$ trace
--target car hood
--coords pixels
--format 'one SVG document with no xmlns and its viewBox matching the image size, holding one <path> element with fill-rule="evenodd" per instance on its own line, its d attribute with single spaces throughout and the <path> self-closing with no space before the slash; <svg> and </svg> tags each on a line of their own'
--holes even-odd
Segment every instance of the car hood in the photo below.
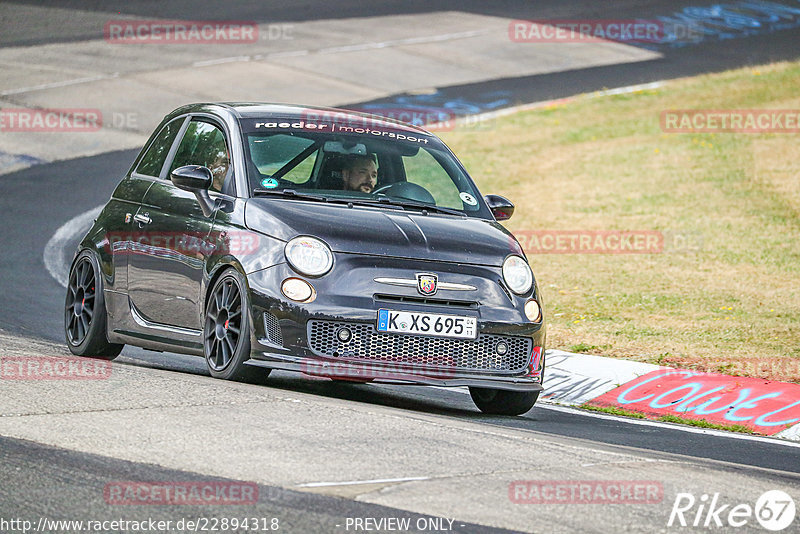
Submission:
<svg viewBox="0 0 800 534">
<path fill-rule="evenodd" d="M 286 241 L 300 235 L 314 236 L 326 242 L 334 252 L 365 254 L 495 266 L 501 266 L 506 256 L 512 253 L 522 254 L 520 246 L 510 233 L 497 222 L 483 219 L 434 214 L 424 215 L 420 212 L 356 206 L 351 208 L 344 204 L 328 204 L 295 200 L 256 198 L 246 202 L 245 223 L 249 229 Z"/>
</svg>

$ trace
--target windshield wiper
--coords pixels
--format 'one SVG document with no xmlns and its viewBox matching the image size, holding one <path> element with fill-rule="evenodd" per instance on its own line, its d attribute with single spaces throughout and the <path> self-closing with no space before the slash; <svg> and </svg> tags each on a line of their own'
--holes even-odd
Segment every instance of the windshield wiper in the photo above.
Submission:
<svg viewBox="0 0 800 534">
<path fill-rule="evenodd" d="M 254 196 L 274 196 L 321 202 L 353 205 L 370 206 L 381 205 L 395 209 L 402 209 L 409 208 L 418 209 L 422 211 L 431 211 L 464 217 L 467 215 L 459 210 L 408 200 L 400 200 L 383 196 L 376 199 L 367 199 L 329 197 L 303 193 L 299 193 L 293 189 L 268 189 L 256 188 L 252 191 Z"/>
<path fill-rule="evenodd" d="M 253 196 L 276 196 L 294 198 L 302 200 L 308 200 L 322 202 L 328 202 L 329 198 L 322 196 L 309 194 L 299 193 L 293 189 L 268 189 L 257 188 L 253 189 Z"/>
<path fill-rule="evenodd" d="M 383 204 L 393 209 L 402 210 L 404 207 L 389 202 L 364 199 L 329 197 L 303 193 L 299 193 L 293 189 L 268 189 L 256 188 L 252 191 L 254 196 L 272 196 L 329 203 L 342 204 L 348 205 L 351 207 L 355 205 L 366 206 L 372 207 L 379 204 Z"/>
<path fill-rule="evenodd" d="M 407 200 L 403 200 L 387 197 L 379 197 L 378 200 L 372 202 L 399 206 L 405 208 L 412 208 L 424 211 L 433 211 L 462 217 L 466 217 L 465 213 L 458 210 L 425 203 Z"/>
</svg>

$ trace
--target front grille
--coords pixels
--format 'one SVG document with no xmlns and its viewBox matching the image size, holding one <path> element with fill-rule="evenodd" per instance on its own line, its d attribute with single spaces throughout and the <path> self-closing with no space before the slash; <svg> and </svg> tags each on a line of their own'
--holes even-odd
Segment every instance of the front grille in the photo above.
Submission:
<svg viewBox="0 0 800 534">
<path fill-rule="evenodd" d="M 365 323 L 350 323 L 321 320 L 310 320 L 308 326 L 309 346 L 316 355 L 349 360 L 362 360 L 409 364 L 415 366 L 494 372 L 520 372 L 526 367 L 532 350 L 532 339 L 524 337 L 483 334 L 475 340 L 453 339 L 377 332 L 373 324 Z M 336 333 L 344 326 L 352 332 L 352 338 L 346 343 L 340 342 Z M 502 356 L 497 353 L 496 348 L 501 341 L 507 345 L 507 352 Z"/>
<path fill-rule="evenodd" d="M 473 308 L 478 308 L 478 303 L 473 301 L 469 301 L 449 299 L 429 298 L 413 296 L 407 296 L 384 294 L 374 294 L 375 301 L 396 302 L 405 303 L 422 304 L 432 306 L 445 306 L 452 307 Z"/>
<path fill-rule="evenodd" d="M 266 336 L 271 343 L 282 346 L 283 342 L 282 333 L 279 321 L 276 316 L 269 312 L 264 312 L 264 324 Z"/>
</svg>

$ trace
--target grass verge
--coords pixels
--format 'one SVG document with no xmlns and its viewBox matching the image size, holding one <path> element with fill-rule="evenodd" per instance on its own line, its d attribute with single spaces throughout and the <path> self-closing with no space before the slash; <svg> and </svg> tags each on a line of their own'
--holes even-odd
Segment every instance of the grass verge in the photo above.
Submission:
<svg viewBox="0 0 800 534">
<path fill-rule="evenodd" d="M 644 414 L 614 407 L 606 407 L 583 404 L 578 408 L 591 411 L 634 418 L 681 424 L 703 428 L 744 433 L 758 435 L 751 429 L 742 425 L 725 425 L 714 423 L 708 421 L 685 418 L 671 415 L 665 415 L 657 417 L 649 417 Z"/>
<path fill-rule="evenodd" d="M 692 369 L 800 382 L 800 142 L 799 134 L 665 134 L 660 127 L 660 111 L 682 109 L 800 109 L 800 62 L 786 62 L 667 82 L 657 89 L 622 95 L 584 98 L 495 120 L 486 128 L 464 128 L 440 134 L 461 158 L 483 192 L 501 194 L 515 201 L 518 210 L 506 226 L 517 235 L 534 230 L 605 231 L 659 231 L 665 238 L 663 254 L 528 254 L 543 293 L 547 312 L 549 346 Z"/>
</svg>

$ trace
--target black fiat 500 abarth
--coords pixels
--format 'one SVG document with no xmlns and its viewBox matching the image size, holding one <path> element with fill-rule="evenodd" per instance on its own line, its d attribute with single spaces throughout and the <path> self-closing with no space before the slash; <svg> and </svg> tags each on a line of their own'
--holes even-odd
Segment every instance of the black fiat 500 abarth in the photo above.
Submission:
<svg viewBox="0 0 800 534">
<path fill-rule="evenodd" d="M 530 410 L 543 387 L 545 329 L 539 289 L 518 240 L 496 221 L 510 218 L 515 206 L 499 195 L 482 196 L 460 162 L 438 138 L 423 129 L 397 121 L 342 110 L 266 104 L 196 104 L 174 110 L 159 125 L 80 244 L 71 267 L 65 309 L 65 334 L 70 350 L 77 355 L 112 359 L 128 344 L 150 349 L 203 356 L 213 377 L 239 380 L 248 374 L 278 369 L 342 380 L 421 385 L 468 386 L 475 404 L 485 413 L 515 415 Z"/>
</svg>

